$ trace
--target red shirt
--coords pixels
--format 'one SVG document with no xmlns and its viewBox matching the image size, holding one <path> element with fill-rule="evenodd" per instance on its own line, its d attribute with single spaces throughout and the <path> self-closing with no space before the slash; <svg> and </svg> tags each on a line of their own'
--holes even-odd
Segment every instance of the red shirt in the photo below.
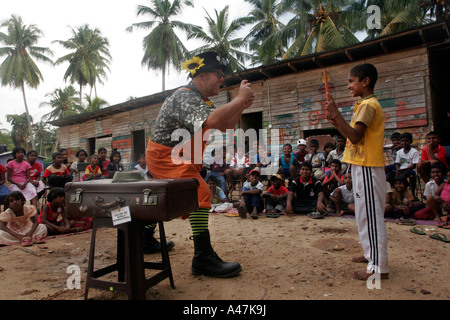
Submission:
<svg viewBox="0 0 450 320">
<path fill-rule="evenodd" d="M 7 170 L 1 163 L 0 166 L 0 174 L 2 174 L 6 172 L 7 172 Z"/>
<path fill-rule="evenodd" d="M 267 193 L 272 193 L 274 195 L 278 196 L 282 195 L 286 193 L 287 195 L 289 192 L 289 191 L 285 186 L 281 185 L 279 189 L 275 189 L 273 185 L 267 190 L 266 194 Z"/>
<path fill-rule="evenodd" d="M 40 174 L 43 170 L 42 165 L 40 163 L 36 162 L 35 161 L 31 167 L 30 172 L 30 178 L 31 180 L 35 180 L 37 179 L 37 175 Z"/>
<path fill-rule="evenodd" d="M 438 160 L 446 165 L 447 165 L 446 159 L 447 155 L 446 152 L 446 148 L 445 148 L 440 145 L 438 145 L 434 151 L 433 149 L 433 153 L 434 155 Z M 429 160 L 431 159 L 427 146 L 424 146 L 422 150 L 421 159 L 419 160 L 424 161 Z"/>
</svg>

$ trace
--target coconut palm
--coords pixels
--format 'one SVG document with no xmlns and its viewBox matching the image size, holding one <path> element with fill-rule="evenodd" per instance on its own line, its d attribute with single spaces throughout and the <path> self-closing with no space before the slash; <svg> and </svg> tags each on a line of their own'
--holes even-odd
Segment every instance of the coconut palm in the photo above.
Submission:
<svg viewBox="0 0 450 320">
<path fill-rule="evenodd" d="M 83 113 L 87 113 L 99 110 L 103 107 L 109 106 L 107 101 L 103 99 L 98 97 L 92 98 L 88 95 L 85 95 L 85 99 L 87 102 L 88 103 L 86 107 L 83 111 Z"/>
<path fill-rule="evenodd" d="M 285 52 L 285 45 L 281 42 L 266 50 L 262 50 L 261 45 L 262 42 L 273 34 L 285 27 L 279 18 L 280 14 L 278 9 L 279 5 L 279 0 L 244 0 L 250 3 L 253 7 L 248 16 L 241 19 L 247 24 L 253 24 L 253 26 L 249 33 L 245 38 L 244 41 L 249 42 L 249 48 L 251 52 L 255 52 L 256 56 L 252 57 L 252 64 L 260 63 L 265 64 L 270 64 L 280 60 Z"/>
<path fill-rule="evenodd" d="M 97 83 L 103 84 L 102 78 L 106 78 L 106 71 L 109 71 L 109 67 L 111 56 L 109 50 L 109 43 L 108 39 L 102 36 L 100 30 L 96 29 L 91 29 L 88 25 L 84 25 L 75 29 L 71 28 L 72 36 L 70 39 L 65 41 L 59 40 L 54 41 L 72 52 L 58 59 L 54 64 L 60 64 L 68 61 L 69 66 L 64 75 L 64 80 L 68 81 L 72 84 L 77 83 L 80 89 L 79 94 L 80 105 L 82 105 L 82 91 L 84 86 L 88 85 L 95 89 Z"/>
<path fill-rule="evenodd" d="M 371 39 L 376 37 L 398 32 L 405 29 L 419 26 L 430 21 L 425 14 L 432 8 L 426 5 L 426 1 L 397 0 L 395 1 L 373 0 L 358 0 L 349 6 L 345 17 L 352 21 L 347 24 L 353 24 L 353 30 L 364 31 L 368 34 L 367 39 Z M 380 10 L 381 15 L 380 16 L 381 28 L 377 29 L 375 28 L 367 29 L 367 24 L 366 22 L 370 13 L 367 13 L 367 8 L 373 5 L 381 9 Z"/>
<path fill-rule="evenodd" d="M 31 131 L 29 127 L 28 128 L 28 123 L 32 123 L 33 119 L 28 117 L 26 113 L 20 115 L 16 114 L 7 114 L 6 117 L 7 121 L 12 125 L 11 133 L 11 137 L 15 146 L 20 146 L 26 148 L 29 146 L 30 140 L 31 135 L 26 133 Z M 30 122 L 27 122 L 29 118 Z"/>
<path fill-rule="evenodd" d="M 25 92 L 25 87 L 37 88 L 44 79 L 38 67 L 33 59 L 46 62 L 52 63 L 51 59 L 46 55 L 52 56 L 53 54 L 51 50 L 47 48 L 36 46 L 43 33 L 36 25 L 25 25 L 19 16 L 12 15 L 10 19 L 3 22 L 0 26 L 0 28 L 6 28 L 6 32 L 0 32 L 0 44 L 4 44 L 6 47 L 0 47 L 0 56 L 7 56 L 0 66 L 0 80 L 2 86 L 10 86 L 17 89 L 21 89 L 25 107 L 28 124 L 28 130 L 32 146 L 34 149 L 34 139 L 31 130 L 32 119 L 30 115 Z"/>
<path fill-rule="evenodd" d="M 207 16 L 206 17 L 208 27 L 206 32 L 200 27 L 196 28 L 188 35 L 188 39 L 199 39 L 206 43 L 206 44 L 192 51 L 191 54 L 194 55 L 206 51 L 215 51 L 223 61 L 227 61 L 228 68 L 226 73 L 231 73 L 245 69 L 245 62 L 251 59 L 251 54 L 239 50 L 246 46 L 246 41 L 242 38 L 234 38 L 238 32 L 246 23 L 244 19 L 236 19 L 230 22 L 229 21 L 229 7 L 227 4 L 221 12 L 215 11 L 215 20 L 206 12 Z"/>
<path fill-rule="evenodd" d="M 141 64 L 149 69 L 162 72 L 162 91 L 165 91 L 165 77 L 168 70 L 169 66 L 173 66 L 176 70 L 180 70 L 181 62 L 186 58 L 188 51 L 175 32 L 178 29 L 188 33 L 196 26 L 172 19 L 182 13 L 182 9 L 186 6 L 194 7 L 192 1 L 188 0 L 176 0 L 172 1 L 166 0 L 150 0 L 151 6 L 138 5 L 137 10 L 137 16 L 148 15 L 153 20 L 136 23 L 126 29 L 127 31 L 132 32 L 134 28 L 143 29 L 152 29 L 150 33 L 144 38 L 143 43 L 144 55 Z"/>
<path fill-rule="evenodd" d="M 46 157 L 49 155 L 55 144 L 58 136 L 55 136 L 54 131 L 57 131 L 51 129 L 48 124 L 43 121 L 41 121 L 33 125 L 33 131 L 37 142 L 36 145 L 37 151 L 39 155 L 43 155 Z"/>
<path fill-rule="evenodd" d="M 78 92 L 74 88 L 73 86 L 69 86 L 63 89 L 57 88 L 52 92 L 45 95 L 51 100 L 40 103 L 40 107 L 50 107 L 54 110 L 42 116 L 42 119 L 45 121 L 62 119 L 63 118 L 72 116 L 80 113 L 84 110 L 77 102 L 77 96 Z"/>
<path fill-rule="evenodd" d="M 285 28 L 271 36 L 262 43 L 263 49 L 267 50 L 280 42 L 289 41 L 289 46 L 282 58 L 288 58 L 320 52 L 332 50 L 359 42 L 346 20 L 340 18 L 345 14 L 345 9 L 354 1 L 350 0 L 286 0 L 282 2 L 282 12 L 294 14 L 294 17 L 287 23 Z"/>
</svg>

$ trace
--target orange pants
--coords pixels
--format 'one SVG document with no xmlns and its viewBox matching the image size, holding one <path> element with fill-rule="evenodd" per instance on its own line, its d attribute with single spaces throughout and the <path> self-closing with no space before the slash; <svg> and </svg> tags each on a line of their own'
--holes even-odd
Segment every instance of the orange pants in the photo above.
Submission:
<svg viewBox="0 0 450 320">
<path fill-rule="evenodd" d="M 202 164 L 175 164 L 172 160 L 172 148 L 170 147 L 164 146 L 149 140 L 146 152 L 146 160 L 149 173 L 156 179 L 192 178 L 197 179 L 199 183 L 198 192 L 198 196 L 199 208 L 207 209 L 211 209 L 211 197 L 209 188 L 207 184 L 200 174 L 202 168 Z"/>
</svg>

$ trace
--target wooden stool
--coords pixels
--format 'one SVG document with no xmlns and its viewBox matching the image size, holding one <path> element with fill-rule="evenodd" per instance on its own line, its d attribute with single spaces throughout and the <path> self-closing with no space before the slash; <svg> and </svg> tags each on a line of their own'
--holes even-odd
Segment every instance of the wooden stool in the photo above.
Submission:
<svg viewBox="0 0 450 320">
<path fill-rule="evenodd" d="M 170 263 L 164 229 L 163 222 L 158 222 L 161 246 L 162 262 L 145 262 L 142 245 L 143 228 L 150 222 L 138 221 L 134 221 L 114 226 L 110 217 L 104 218 L 96 218 L 93 219 L 93 229 L 91 239 L 89 259 L 84 299 L 88 299 L 88 289 L 93 288 L 102 290 L 124 292 L 128 295 L 128 299 L 133 300 L 145 300 L 147 289 L 169 277 L 171 287 L 175 289 Z M 117 228 L 117 254 L 116 263 L 94 271 L 94 264 L 96 233 L 98 228 Z M 114 271 L 118 271 L 118 281 L 110 281 L 99 279 L 101 277 Z M 162 270 L 146 280 L 145 269 L 149 269 Z"/>
</svg>

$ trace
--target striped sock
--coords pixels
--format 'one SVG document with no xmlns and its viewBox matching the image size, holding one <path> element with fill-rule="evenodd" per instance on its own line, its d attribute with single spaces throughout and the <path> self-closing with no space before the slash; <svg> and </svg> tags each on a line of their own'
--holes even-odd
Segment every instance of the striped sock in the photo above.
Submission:
<svg viewBox="0 0 450 320">
<path fill-rule="evenodd" d="M 201 208 L 198 211 L 190 213 L 189 217 L 192 230 L 194 236 L 201 234 L 203 231 L 208 230 L 209 213 L 209 209 L 205 209 Z"/>
</svg>

